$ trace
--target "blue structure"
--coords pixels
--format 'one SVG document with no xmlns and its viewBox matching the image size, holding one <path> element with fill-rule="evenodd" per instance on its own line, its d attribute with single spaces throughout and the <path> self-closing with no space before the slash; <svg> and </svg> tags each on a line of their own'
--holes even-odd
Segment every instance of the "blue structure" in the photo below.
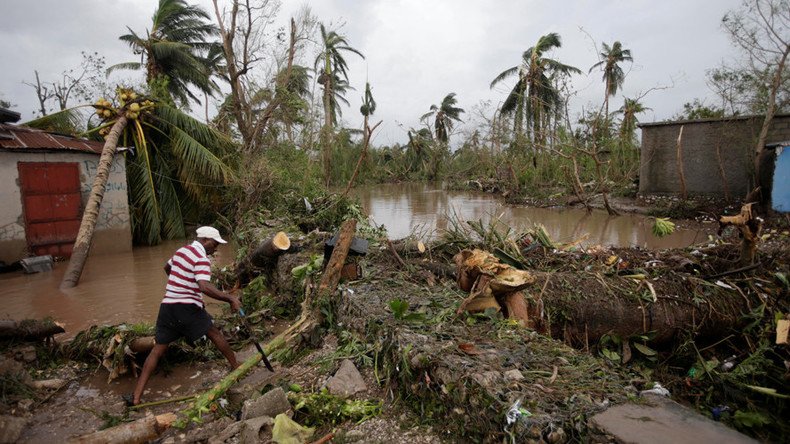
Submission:
<svg viewBox="0 0 790 444">
<path fill-rule="evenodd" d="M 776 148 L 776 157 L 773 180 L 772 199 L 772 206 L 775 211 L 782 212 L 790 212 L 790 142 Z"/>
</svg>

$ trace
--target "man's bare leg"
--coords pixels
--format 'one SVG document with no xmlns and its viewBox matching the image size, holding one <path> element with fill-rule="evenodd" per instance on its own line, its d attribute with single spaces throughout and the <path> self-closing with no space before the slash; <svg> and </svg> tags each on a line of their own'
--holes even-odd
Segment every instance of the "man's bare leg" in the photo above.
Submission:
<svg viewBox="0 0 790 444">
<path fill-rule="evenodd" d="M 146 384 L 157 365 L 159 360 L 167 350 L 169 344 L 155 344 L 152 350 L 146 359 L 136 385 L 133 396 L 133 404 L 136 405 L 140 403 L 140 400 Z"/>
<path fill-rule="evenodd" d="M 236 359 L 235 354 L 227 341 L 219 329 L 212 325 L 206 335 L 217 347 L 230 364 L 232 370 L 234 370 L 240 366 Z"/>
</svg>

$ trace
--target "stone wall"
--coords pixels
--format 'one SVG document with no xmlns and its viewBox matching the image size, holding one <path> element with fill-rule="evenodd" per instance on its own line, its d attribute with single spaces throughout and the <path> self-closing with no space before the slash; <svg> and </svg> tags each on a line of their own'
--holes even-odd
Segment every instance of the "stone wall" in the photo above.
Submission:
<svg viewBox="0 0 790 444">
<path fill-rule="evenodd" d="M 99 156 L 94 154 L 70 151 L 52 152 L 19 152 L 3 149 L 0 153 L 0 261 L 10 263 L 28 256 L 22 197 L 19 183 L 18 162 L 74 162 L 79 164 L 80 180 L 83 208 L 85 207 L 91 187 L 95 177 Z M 125 169 L 125 160 L 123 156 L 115 156 L 100 212 L 91 252 L 96 254 L 131 251 L 132 242 Z"/>
<path fill-rule="evenodd" d="M 641 125 L 642 137 L 639 192 L 643 194 L 679 194 L 681 189 L 677 161 L 677 139 L 681 127 L 683 127 L 681 150 L 687 192 L 691 195 L 705 195 L 736 199 L 742 198 L 753 188 L 752 179 L 753 167 L 751 157 L 762 123 L 762 116 L 648 124 Z M 790 141 L 790 115 L 780 115 L 775 117 L 768 135 L 767 143 Z"/>
</svg>

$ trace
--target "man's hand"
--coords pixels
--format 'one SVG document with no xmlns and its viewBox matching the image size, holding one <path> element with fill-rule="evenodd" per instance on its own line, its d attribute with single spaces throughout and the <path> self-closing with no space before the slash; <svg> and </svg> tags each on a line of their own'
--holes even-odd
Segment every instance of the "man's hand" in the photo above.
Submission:
<svg viewBox="0 0 790 444">
<path fill-rule="evenodd" d="M 233 312 L 238 312 L 241 308 L 241 304 L 240 300 L 236 296 L 230 295 L 229 303 Z"/>
<path fill-rule="evenodd" d="M 201 292 L 214 299 L 229 303 L 233 312 L 238 312 L 241 307 L 241 303 L 238 297 L 220 290 L 216 288 L 213 284 L 208 281 L 203 280 L 199 280 L 198 283 Z"/>
</svg>

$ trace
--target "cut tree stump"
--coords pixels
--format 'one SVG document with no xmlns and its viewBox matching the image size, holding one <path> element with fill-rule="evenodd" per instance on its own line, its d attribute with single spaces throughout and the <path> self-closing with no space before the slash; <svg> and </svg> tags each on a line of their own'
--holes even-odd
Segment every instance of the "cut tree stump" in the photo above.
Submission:
<svg viewBox="0 0 790 444">
<path fill-rule="evenodd" d="M 401 256 L 419 256 L 424 254 L 427 250 L 425 245 L 422 241 L 409 238 L 393 241 L 392 242 L 392 248 Z"/>
<path fill-rule="evenodd" d="M 264 266 L 269 261 L 279 256 L 290 248 L 291 243 L 286 233 L 282 232 L 279 232 L 262 242 L 250 255 L 250 262 L 256 266 Z"/>
</svg>

